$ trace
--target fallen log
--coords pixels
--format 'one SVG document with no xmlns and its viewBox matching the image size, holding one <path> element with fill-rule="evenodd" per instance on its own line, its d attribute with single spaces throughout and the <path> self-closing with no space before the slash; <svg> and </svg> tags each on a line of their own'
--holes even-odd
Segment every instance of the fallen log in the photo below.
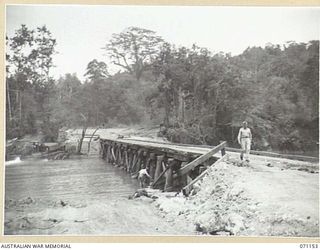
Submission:
<svg viewBox="0 0 320 250">
<path fill-rule="evenodd" d="M 54 157 L 58 154 L 64 153 L 66 151 L 57 151 L 53 152 L 47 153 L 42 153 L 41 156 L 43 158 L 50 158 Z"/>
</svg>

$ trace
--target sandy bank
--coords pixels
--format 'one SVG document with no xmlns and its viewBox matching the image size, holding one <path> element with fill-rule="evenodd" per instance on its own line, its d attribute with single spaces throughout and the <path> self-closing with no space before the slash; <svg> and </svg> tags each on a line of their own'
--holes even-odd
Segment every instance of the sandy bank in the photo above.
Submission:
<svg viewBox="0 0 320 250">
<path fill-rule="evenodd" d="M 262 164 L 253 163 L 246 167 L 239 167 L 236 159 L 231 157 L 228 161 L 220 163 L 215 167 L 210 169 L 208 174 L 195 188 L 192 195 L 185 197 L 180 194 L 176 196 L 160 193 L 153 194 L 157 197 L 153 204 L 163 213 L 168 221 L 185 221 L 197 231 L 205 234 L 220 235 L 255 236 L 319 236 L 319 174 L 302 171 L 272 167 Z"/>
</svg>

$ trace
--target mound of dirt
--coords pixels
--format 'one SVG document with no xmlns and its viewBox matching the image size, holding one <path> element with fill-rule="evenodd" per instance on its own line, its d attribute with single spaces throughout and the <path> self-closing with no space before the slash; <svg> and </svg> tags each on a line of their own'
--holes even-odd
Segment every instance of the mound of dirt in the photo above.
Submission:
<svg viewBox="0 0 320 250">
<path fill-rule="evenodd" d="M 193 225 L 195 230 L 204 234 L 219 235 L 256 236 L 319 236 L 319 192 L 318 175 L 294 170 L 282 171 L 278 168 L 270 168 L 264 165 L 250 165 L 246 167 L 240 167 L 227 160 L 208 170 L 209 174 L 194 187 L 193 195 L 185 197 L 180 194 L 176 197 L 169 197 L 162 193 L 157 194 L 156 205 L 169 220 L 184 220 Z"/>
</svg>

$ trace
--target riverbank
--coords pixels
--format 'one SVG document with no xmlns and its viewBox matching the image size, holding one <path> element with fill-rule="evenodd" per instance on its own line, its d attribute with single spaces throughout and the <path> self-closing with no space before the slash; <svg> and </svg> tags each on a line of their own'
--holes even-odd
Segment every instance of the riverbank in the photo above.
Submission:
<svg viewBox="0 0 320 250">
<path fill-rule="evenodd" d="M 244 167 L 240 167 L 237 159 L 231 156 L 226 162 L 222 162 L 209 169 L 208 173 L 204 179 L 196 184 L 193 191 L 189 197 L 185 197 L 181 194 L 175 195 L 165 193 L 151 192 L 154 200 L 153 205 L 159 209 L 168 221 L 179 222 L 184 221 L 200 234 L 219 235 L 252 236 L 313 237 L 319 237 L 319 174 L 271 165 L 270 160 L 265 164 L 254 162 Z"/>
<path fill-rule="evenodd" d="M 83 202 L 74 203 L 67 201 L 50 201 L 28 198 L 16 202 L 12 202 L 6 205 L 5 228 L 5 235 L 190 235 L 195 234 L 195 231 L 188 231 L 175 224 L 169 222 L 160 215 L 154 207 L 147 203 L 134 200 L 129 200 L 126 198 L 120 198 L 117 200 L 93 201 L 89 203 Z"/>
</svg>

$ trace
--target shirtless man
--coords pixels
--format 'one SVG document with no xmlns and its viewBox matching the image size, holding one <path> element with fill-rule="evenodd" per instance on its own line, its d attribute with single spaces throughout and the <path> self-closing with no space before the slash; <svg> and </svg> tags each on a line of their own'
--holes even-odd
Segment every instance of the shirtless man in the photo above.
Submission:
<svg viewBox="0 0 320 250">
<path fill-rule="evenodd" d="M 252 136 L 250 128 L 247 127 L 248 124 L 245 120 L 243 123 L 243 127 L 240 128 L 238 135 L 238 143 L 241 145 L 242 151 L 240 155 L 240 159 L 242 160 L 244 159 L 248 162 L 249 162 L 249 158 L 250 150 L 251 146 Z"/>
<path fill-rule="evenodd" d="M 145 169 L 142 169 L 140 170 L 138 175 L 138 179 L 140 183 L 140 187 L 143 188 L 147 187 L 149 180 L 150 182 L 151 176 L 148 174 L 147 169 L 143 168 Z"/>
</svg>

